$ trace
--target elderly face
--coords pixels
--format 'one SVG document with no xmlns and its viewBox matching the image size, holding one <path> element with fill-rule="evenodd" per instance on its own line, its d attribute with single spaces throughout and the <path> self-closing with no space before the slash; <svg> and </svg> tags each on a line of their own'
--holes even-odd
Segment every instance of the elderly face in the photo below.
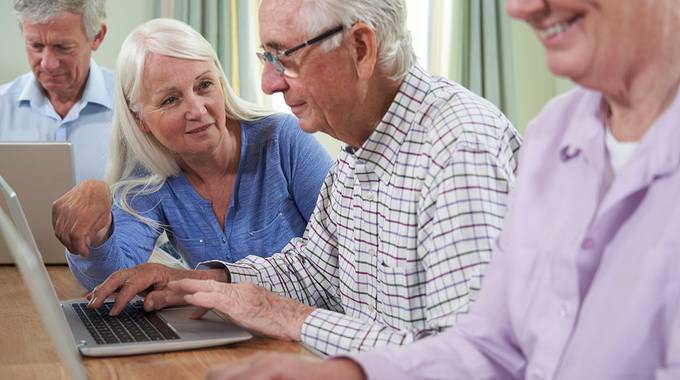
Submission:
<svg viewBox="0 0 680 380">
<path fill-rule="evenodd" d="M 34 74 L 40 84 L 50 97 L 57 96 L 63 101 L 77 101 L 80 97 L 88 76 L 91 53 L 97 49 L 103 38 L 103 33 L 97 35 L 91 42 L 87 40 L 81 16 L 68 12 L 63 12 L 46 23 L 40 24 L 25 20 L 22 27 L 29 63 Z"/>
<path fill-rule="evenodd" d="M 357 99 L 355 95 L 356 76 L 351 72 L 352 64 L 347 49 L 340 47 L 327 52 L 317 44 L 303 48 L 294 54 L 288 63 L 296 72 L 297 77 L 293 78 L 280 75 L 271 64 L 266 64 L 262 76 L 262 90 L 269 95 L 281 91 L 287 104 L 299 119 L 302 129 L 308 132 L 322 131 L 341 140 L 347 133 L 351 133 L 351 112 Z M 260 38 L 263 48 L 268 51 L 283 51 L 314 37 L 298 31 L 298 14 L 301 4 L 300 0 L 264 0 L 261 4 L 259 14 Z M 328 30 L 338 25 L 327 25 Z"/>
<path fill-rule="evenodd" d="M 138 103 L 141 109 L 141 120 L 138 125 L 146 133 L 152 134 L 161 144 L 181 157 L 209 154 L 219 147 L 226 133 L 225 96 L 220 85 L 218 71 L 211 62 L 180 59 L 150 53 L 146 60 L 142 76 L 142 88 Z"/>
<path fill-rule="evenodd" d="M 655 6 L 652 1 L 646 0 L 623 1 L 617 0 L 507 0 L 507 11 L 512 17 L 524 20 L 532 27 L 545 49 L 549 67 L 553 73 L 570 78 L 576 82 L 585 85 L 599 87 L 609 81 L 624 78 L 645 55 L 651 39 L 655 38 L 653 30 Z"/>
</svg>

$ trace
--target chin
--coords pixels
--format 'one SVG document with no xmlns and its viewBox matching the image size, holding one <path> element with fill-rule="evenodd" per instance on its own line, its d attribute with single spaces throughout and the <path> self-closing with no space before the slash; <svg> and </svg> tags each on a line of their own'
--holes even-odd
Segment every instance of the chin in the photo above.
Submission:
<svg viewBox="0 0 680 380">
<path fill-rule="evenodd" d="M 568 53 L 562 52 L 563 53 L 548 54 L 547 59 L 547 65 L 552 74 L 562 77 L 568 78 L 577 83 L 578 78 L 582 78 L 587 67 L 583 60 L 578 58 L 577 54 L 569 55 Z"/>
<path fill-rule="evenodd" d="M 299 120 L 299 125 L 302 130 L 307 133 L 315 133 L 320 131 L 321 130 L 318 125 L 319 124 L 309 121 L 307 121 L 303 119 Z"/>
</svg>

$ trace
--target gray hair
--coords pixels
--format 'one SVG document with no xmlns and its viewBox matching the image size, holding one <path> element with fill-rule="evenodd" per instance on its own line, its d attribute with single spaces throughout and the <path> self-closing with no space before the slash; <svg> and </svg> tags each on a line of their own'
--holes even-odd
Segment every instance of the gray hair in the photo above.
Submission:
<svg viewBox="0 0 680 380">
<path fill-rule="evenodd" d="M 20 28 L 25 20 L 41 24 L 49 21 L 56 16 L 64 12 L 69 12 L 81 15 L 86 35 L 88 40 L 92 41 L 96 35 L 100 30 L 106 16 L 105 11 L 105 0 L 14 0 L 14 8 Z"/>
<path fill-rule="evenodd" d="M 116 204 L 124 210 L 152 226 L 159 227 L 157 223 L 145 218 L 129 205 L 128 194 L 148 194 L 158 191 L 168 177 L 179 175 L 180 169 L 174 153 L 161 144 L 152 134 L 144 133 L 137 124 L 138 119 L 143 117 L 138 101 L 141 91 L 145 63 L 150 54 L 155 54 L 182 59 L 212 62 L 218 72 L 219 80 L 225 99 L 226 118 L 233 120 L 257 120 L 273 113 L 238 97 L 228 83 L 224 72 L 214 49 L 204 37 L 188 25 L 178 20 L 161 18 L 152 20 L 138 26 L 127 36 L 120 49 L 117 62 L 116 92 L 110 154 L 107 171 L 107 180 L 111 186 Z"/>
<path fill-rule="evenodd" d="M 408 72 L 416 63 L 416 56 L 413 48 L 411 35 L 406 26 L 406 20 L 407 12 L 404 0 L 304 0 L 300 12 L 300 32 L 305 33 L 312 37 L 324 31 L 340 24 L 344 26 L 346 30 L 350 28 L 357 22 L 363 22 L 374 30 L 378 46 L 378 64 L 383 73 L 393 80 L 403 79 Z M 322 46 L 329 50 L 341 44 L 341 37 L 337 36 L 325 42 Z"/>
</svg>

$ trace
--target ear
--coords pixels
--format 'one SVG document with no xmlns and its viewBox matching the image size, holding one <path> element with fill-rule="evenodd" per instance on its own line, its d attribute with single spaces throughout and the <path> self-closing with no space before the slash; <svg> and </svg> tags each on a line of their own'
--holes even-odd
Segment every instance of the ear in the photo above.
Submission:
<svg viewBox="0 0 680 380">
<path fill-rule="evenodd" d="M 139 114 L 134 112 L 130 111 L 132 114 L 138 127 L 142 132 L 147 133 L 147 134 L 152 132 L 150 130 L 144 121 L 139 117 Z"/>
<path fill-rule="evenodd" d="M 354 62 L 356 72 L 359 79 L 369 79 L 373 74 L 375 70 L 377 61 L 378 50 L 375 32 L 366 24 L 362 22 L 358 22 L 350 28 L 348 34 L 350 53 Z"/>
<path fill-rule="evenodd" d="M 107 25 L 104 23 L 102 23 L 99 31 L 94 37 L 91 44 L 92 51 L 96 51 L 103 41 L 105 36 L 107 32 Z"/>
</svg>

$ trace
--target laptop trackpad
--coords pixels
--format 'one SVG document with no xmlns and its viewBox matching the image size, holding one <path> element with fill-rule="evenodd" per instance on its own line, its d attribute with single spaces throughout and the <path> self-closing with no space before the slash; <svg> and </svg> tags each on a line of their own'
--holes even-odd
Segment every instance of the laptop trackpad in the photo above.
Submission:
<svg viewBox="0 0 680 380">
<path fill-rule="evenodd" d="M 194 307 L 183 307 L 179 308 L 168 309 L 158 312 L 161 317 L 169 324 L 184 338 L 191 338 L 195 335 L 205 336 L 207 334 L 219 336 L 234 330 L 236 327 L 232 324 L 219 317 L 216 313 L 210 311 L 204 315 L 201 319 L 196 320 L 190 318 L 195 309 Z"/>
</svg>

